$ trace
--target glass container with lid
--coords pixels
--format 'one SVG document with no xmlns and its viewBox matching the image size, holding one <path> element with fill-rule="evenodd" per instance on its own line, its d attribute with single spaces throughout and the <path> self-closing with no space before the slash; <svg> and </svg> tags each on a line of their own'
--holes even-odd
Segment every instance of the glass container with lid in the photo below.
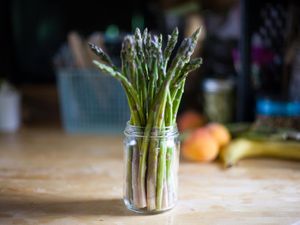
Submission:
<svg viewBox="0 0 300 225">
<path fill-rule="evenodd" d="M 204 110 L 205 113 L 209 121 L 224 123 L 231 122 L 234 116 L 234 84 L 233 80 L 229 79 L 218 79 L 211 78 L 204 80 L 203 85 Z"/>
</svg>

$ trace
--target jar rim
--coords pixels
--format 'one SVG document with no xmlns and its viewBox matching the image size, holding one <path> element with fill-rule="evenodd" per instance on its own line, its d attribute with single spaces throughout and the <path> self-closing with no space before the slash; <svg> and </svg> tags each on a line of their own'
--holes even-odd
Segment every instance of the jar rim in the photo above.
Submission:
<svg viewBox="0 0 300 225">
<path fill-rule="evenodd" d="M 143 129 L 147 126 L 139 126 L 130 124 L 130 121 L 127 121 L 126 125 L 129 126 L 136 128 L 140 128 Z M 175 124 L 170 126 L 165 126 L 164 129 L 170 129 L 176 127 L 177 129 L 177 123 L 173 123 Z M 152 128 L 155 129 L 160 129 L 162 128 L 154 127 Z"/>
<path fill-rule="evenodd" d="M 175 124 L 171 126 L 167 126 L 163 128 L 153 127 L 151 128 L 151 132 L 150 137 L 160 137 L 173 136 L 178 135 L 177 123 L 173 123 Z M 129 120 L 126 124 L 126 127 L 124 133 L 127 136 L 133 136 L 142 137 L 146 136 L 144 134 L 145 127 L 141 126 L 131 125 Z"/>
<path fill-rule="evenodd" d="M 210 92 L 228 91 L 234 90 L 233 89 L 234 85 L 234 81 L 231 79 L 222 79 L 212 78 L 208 78 L 203 81 L 203 87 L 205 91 Z"/>
</svg>

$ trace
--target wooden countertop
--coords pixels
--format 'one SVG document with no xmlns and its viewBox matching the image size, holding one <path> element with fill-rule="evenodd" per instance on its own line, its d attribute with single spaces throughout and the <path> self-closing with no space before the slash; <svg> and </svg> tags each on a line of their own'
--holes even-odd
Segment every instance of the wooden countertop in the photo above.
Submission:
<svg viewBox="0 0 300 225">
<path fill-rule="evenodd" d="M 295 162 L 272 160 L 244 160 L 238 166 L 225 171 L 217 164 L 198 164 L 181 161 L 180 168 L 179 202 L 175 209 L 163 214 L 148 216 L 137 215 L 127 210 L 122 201 L 122 138 L 109 136 L 90 136 L 68 135 L 57 129 L 26 128 L 14 135 L 0 135 L 0 224 L 59 224 L 104 224 L 113 225 L 142 224 L 161 225 L 206 224 L 211 225 L 254 224 L 287 225 L 300 224 L 300 162 Z"/>
</svg>

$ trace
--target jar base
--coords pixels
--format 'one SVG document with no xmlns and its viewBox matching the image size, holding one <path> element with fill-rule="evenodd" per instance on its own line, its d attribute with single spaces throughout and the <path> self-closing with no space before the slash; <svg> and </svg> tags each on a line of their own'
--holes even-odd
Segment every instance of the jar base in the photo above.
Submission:
<svg viewBox="0 0 300 225">
<path fill-rule="evenodd" d="M 124 199 L 124 203 L 127 209 L 131 211 L 139 214 L 148 215 L 152 215 L 159 214 L 169 211 L 175 207 L 175 204 L 170 207 L 159 210 L 150 210 L 146 208 L 148 207 L 142 208 L 137 208 L 132 205 L 128 200 Z"/>
</svg>

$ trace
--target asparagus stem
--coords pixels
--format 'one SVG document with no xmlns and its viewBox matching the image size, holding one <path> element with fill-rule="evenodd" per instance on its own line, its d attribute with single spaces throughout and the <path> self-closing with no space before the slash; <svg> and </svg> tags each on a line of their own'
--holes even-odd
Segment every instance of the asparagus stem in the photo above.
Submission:
<svg viewBox="0 0 300 225">
<path fill-rule="evenodd" d="M 133 150 L 132 159 L 132 180 L 133 200 L 133 204 L 137 207 L 139 207 L 141 205 L 140 201 L 140 196 L 138 190 L 138 178 L 139 160 L 139 149 L 135 146 Z"/>
<path fill-rule="evenodd" d="M 157 169 L 157 164 L 159 148 L 159 141 L 157 140 L 153 140 L 152 142 L 151 140 L 148 157 L 147 185 L 147 208 L 150 210 L 155 210 L 156 208 L 156 189 Z"/>
<path fill-rule="evenodd" d="M 175 48 L 178 37 L 177 27 L 169 37 L 166 48 L 162 51 L 162 35 L 156 36 L 149 33 L 147 29 L 141 34 L 140 30 L 136 29 L 134 36 L 127 35 L 124 40 L 121 51 L 122 67 L 120 72 L 112 62 L 108 55 L 102 51 L 102 49 L 92 44 L 90 46 L 94 53 L 99 57 L 102 62 L 94 61 L 100 70 L 109 74 L 120 81 L 126 93 L 128 103 L 131 115 L 130 124 L 138 126 L 145 127 L 143 138 L 137 138 L 137 145 L 128 148 L 126 178 L 127 185 L 125 187 L 126 195 L 129 200 L 133 202 L 135 208 L 143 208 L 147 207 L 148 210 L 158 210 L 169 208 L 174 202 L 176 195 L 175 185 L 178 181 L 174 175 L 178 167 L 177 162 L 178 161 L 175 149 L 179 146 L 172 146 L 168 144 L 168 140 L 165 131 L 165 127 L 173 126 L 176 122 L 176 117 L 180 102 L 184 89 L 184 84 L 188 73 L 197 68 L 201 65 L 202 59 L 190 59 L 196 46 L 200 31 L 199 29 L 190 37 L 183 40 L 173 61 L 169 62 L 173 49 Z"/>
<path fill-rule="evenodd" d="M 151 135 L 151 131 L 153 127 L 158 128 L 160 128 L 162 125 L 164 117 L 164 111 L 167 97 L 167 93 L 165 89 L 161 89 L 158 97 L 157 100 L 152 108 L 153 108 L 149 115 L 147 125 L 145 129 L 144 136 L 141 148 L 139 166 L 139 170 L 138 187 L 141 198 L 145 199 L 145 184 L 146 164 L 146 158 L 148 150 L 150 137 Z M 169 82 L 166 82 L 165 85 L 166 89 L 170 88 L 169 87 Z M 144 200 L 139 203 L 144 203 Z"/>
<path fill-rule="evenodd" d="M 162 205 L 163 182 L 163 180 L 165 176 L 166 166 L 165 168 L 166 159 L 165 161 L 166 155 L 166 146 L 164 136 L 161 141 L 161 148 L 159 154 L 158 162 L 157 177 L 156 198 L 156 209 L 159 210 L 161 209 Z M 169 86 L 169 82 L 168 79 L 165 83 L 165 85 L 161 87 L 163 91 L 162 92 L 162 96 L 161 100 L 156 116 L 155 125 L 163 131 L 161 134 L 164 135 L 164 116 L 166 105 L 168 93 Z"/>
<path fill-rule="evenodd" d="M 131 97 L 131 95 L 130 94 L 126 92 L 127 93 L 126 95 L 131 116 L 130 120 L 131 124 L 133 124 L 139 126 L 141 125 L 141 122 L 138 111 L 136 108 L 136 107 L 135 103 Z"/>
<path fill-rule="evenodd" d="M 168 191 L 168 202 L 169 206 L 173 204 L 173 196 L 172 194 L 174 190 L 173 186 L 174 184 L 172 181 L 172 168 L 173 160 L 174 160 L 172 156 L 174 148 L 174 146 L 167 146 L 166 161 L 166 183 Z M 171 126 L 174 122 L 175 123 L 173 120 L 173 113 L 172 108 L 173 110 L 173 104 L 172 97 L 170 92 L 169 90 L 168 97 L 168 103 L 166 109 L 167 113 L 166 118 L 167 123 L 166 121 L 167 126 Z"/>
<path fill-rule="evenodd" d="M 148 102 L 147 95 L 147 84 L 144 73 L 141 67 L 140 62 L 137 62 L 138 66 L 138 72 L 140 88 L 141 89 L 140 96 L 142 104 L 142 108 L 144 112 L 144 115 L 147 115 L 148 104 L 146 103 Z M 146 116 L 145 116 L 146 118 L 148 117 Z"/>
<path fill-rule="evenodd" d="M 144 118 L 144 114 L 143 114 L 141 105 L 139 100 L 138 97 L 137 91 L 134 89 L 132 85 L 125 76 L 120 73 L 111 67 L 94 60 L 94 64 L 98 66 L 98 68 L 104 72 L 108 73 L 119 80 L 121 80 L 120 81 L 125 89 L 126 93 L 128 93 L 135 103 L 137 112 L 139 113 L 140 120 L 143 125 L 145 120 Z"/>
<path fill-rule="evenodd" d="M 171 159 L 170 172 L 169 170 L 170 175 L 169 176 L 169 180 L 166 181 L 169 182 L 168 187 L 172 189 L 169 189 L 169 205 L 174 205 L 175 202 L 177 198 L 177 192 L 178 176 L 175 174 L 178 174 L 179 153 L 179 151 L 173 151 L 178 148 L 179 148 L 178 144 L 175 144 L 175 146 L 173 146 L 172 154 L 170 155 Z"/>
<path fill-rule="evenodd" d="M 158 159 L 157 179 L 156 198 L 156 209 L 158 210 L 162 209 L 163 197 L 163 193 L 164 181 L 166 173 L 166 143 L 164 138 L 162 138 L 161 143 Z"/>
<path fill-rule="evenodd" d="M 168 188 L 168 197 L 169 205 L 172 205 L 174 201 L 173 197 L 174 187 L 173 174 L 174 170 L 173 166 L 175 162 L 176 158 L 174 158 L 174 151 L 176 146 L 172 146 L 172 147 L 167 146 L 166 164 L 166 181 Z"/>
<path fill-rule="evenodd" d="M 127 151 L 126 154 L 126 180 L 125 189 L 126 197 L 131 204 L 132 202 L 133 195 L 132 190 L 132 160 L 133 146 L 129 146 Z"/>
<path fill-rule="evenodd" d="M 169 191 L 166 180 L 166 175 L 164 176 L 163 189 L 162 205 L 162 209 L 166 209 L 170 207 L 169 200 Z"/>
<path fill-rule="evenodd" d="M 172 116 L 172 110 L 173 106 L 171 94 L 169 90 L 168 89 L 167 98 L 166 113 L 166 126 L 168 126 L 168 127 L 172 125 L 172 120 L 173 122 L 172 118 L 173 114 Z"/>
<path fill-rule="evenodd" d="M 180 85 L 179 89 L 178 90 L 175 94 L 176 94 L 174 98 L 173 105 L 173 123 L 177 122 L 176 121 L 176 117 L 178 112 L 178 110 L 182 96 L 184 92 L 184 88 L 185 80 L 183 80 Z"/>
<path fill-rule="evenodd" d="M 142 142 L 140 150 L 139 159 L 138 179 L 138 190 L 140 198 L 139 206 L 142 207 L 146 207 L 146 194 L 145 185 L 146 165 L 146 158 L 148 150 L 149 145 L 149 141 L 153 124 L 153 112 L 151 112 L 148 119 L 146 127 L 144 132 L 144 136 Z"/>
<path fill-rule="evenodd" d="M 152 67 L 152 76 L 150 78 L 150 83 L 148 89 L 148 100 L 149 98 L 148 102 L 150 106 L 153 104 L 154 100 L 155 84 L 157 80 L 158 74 L 157 68 L 156 61 L 153 60 Z"/>
</svg>

